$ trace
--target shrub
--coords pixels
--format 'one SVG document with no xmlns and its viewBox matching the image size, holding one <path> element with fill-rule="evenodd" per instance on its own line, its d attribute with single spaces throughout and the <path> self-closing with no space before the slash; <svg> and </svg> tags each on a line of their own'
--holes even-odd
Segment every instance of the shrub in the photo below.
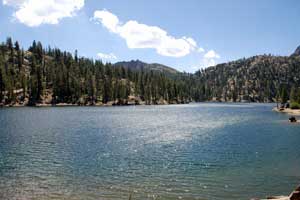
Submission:
<svg viewBox="0 0 300 200">
<path fill-rule="evenodd" d="M 300 104 L 296 102 L 292 102 L 290 108 L 293 109 L 300 109 Z"/>
</svg>

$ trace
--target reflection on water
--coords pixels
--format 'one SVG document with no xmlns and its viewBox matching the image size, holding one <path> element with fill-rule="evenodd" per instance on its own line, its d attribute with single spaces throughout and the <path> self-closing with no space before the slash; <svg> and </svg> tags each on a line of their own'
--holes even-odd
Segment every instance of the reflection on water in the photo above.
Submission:
<svg viewBox="0 0 300 200">
<path fill-rule="evenodd" d="M 289 193 L 300 181 L 300 150 L 299 146 L 300 136 L 300 126 L 285 123 L 288 116 L 272 112 L 272 105 L 260 104 L 223 104 L 204 103 L 199 104 L 164 106 L 110 107 L 22 108 L 0 109 L 0 199 L 42 199 L 94 200 L 103 199 L 128 199 L 128 194 L 133 193 L 133 199 L 218 199 L 223 200 L 244 199 Z"/>
</svg>

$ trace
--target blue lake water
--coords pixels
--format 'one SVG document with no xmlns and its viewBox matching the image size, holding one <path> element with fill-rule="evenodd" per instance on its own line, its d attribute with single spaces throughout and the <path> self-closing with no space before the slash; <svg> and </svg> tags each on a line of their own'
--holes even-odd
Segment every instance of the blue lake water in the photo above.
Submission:
<svg viewBox="0 0 300 200">
<path fill-rule="evenodd" d="M 288 115 L 272 112 L 272 104 L 235 104 L 202 103 L 186 105 L 115 107 L 72 107 L 50 108 L 14 108 L 0 109 L 0 200 L 19 200 L 107 200 L 127 199 L 132 192 L 132 199 L 159 199 L 240 200 L 273 195 L 289 194 L 300 182 L 300 125 L 287 123 Z"/>
</svg>

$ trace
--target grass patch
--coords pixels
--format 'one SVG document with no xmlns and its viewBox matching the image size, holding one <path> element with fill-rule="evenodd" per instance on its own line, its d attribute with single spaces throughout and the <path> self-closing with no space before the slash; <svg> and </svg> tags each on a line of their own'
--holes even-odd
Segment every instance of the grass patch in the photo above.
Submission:
<svg viewBox="0 0 300 200">
<path fill-rule="evenodd" d="M 295 102 L 291 103 L 291 104 L 290 108 L 293 109 L 300 109 L 300 104 L 296 102 Z"/>
</svg>

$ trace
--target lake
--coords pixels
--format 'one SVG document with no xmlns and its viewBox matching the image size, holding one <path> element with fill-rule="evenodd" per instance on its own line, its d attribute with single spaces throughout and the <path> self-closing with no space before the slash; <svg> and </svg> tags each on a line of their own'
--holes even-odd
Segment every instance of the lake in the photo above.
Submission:
<svg viewBox="0 0 300 200">
<path fill-rule="evenodd" d="M 130 192 L 133 199 L 156 199 L 243 200 L 271 195 L 288 195 L 300 182 L 300 125 L 287 123 L 288 115 L 272 112 L 273 104 L 242 104 L 200 103 L 185 105 L 113 107 L 104 107 L 6 108 L 0 109 L 0 199 L 9 200 L 95 200 L 128 199 Z"/>
</svg>

